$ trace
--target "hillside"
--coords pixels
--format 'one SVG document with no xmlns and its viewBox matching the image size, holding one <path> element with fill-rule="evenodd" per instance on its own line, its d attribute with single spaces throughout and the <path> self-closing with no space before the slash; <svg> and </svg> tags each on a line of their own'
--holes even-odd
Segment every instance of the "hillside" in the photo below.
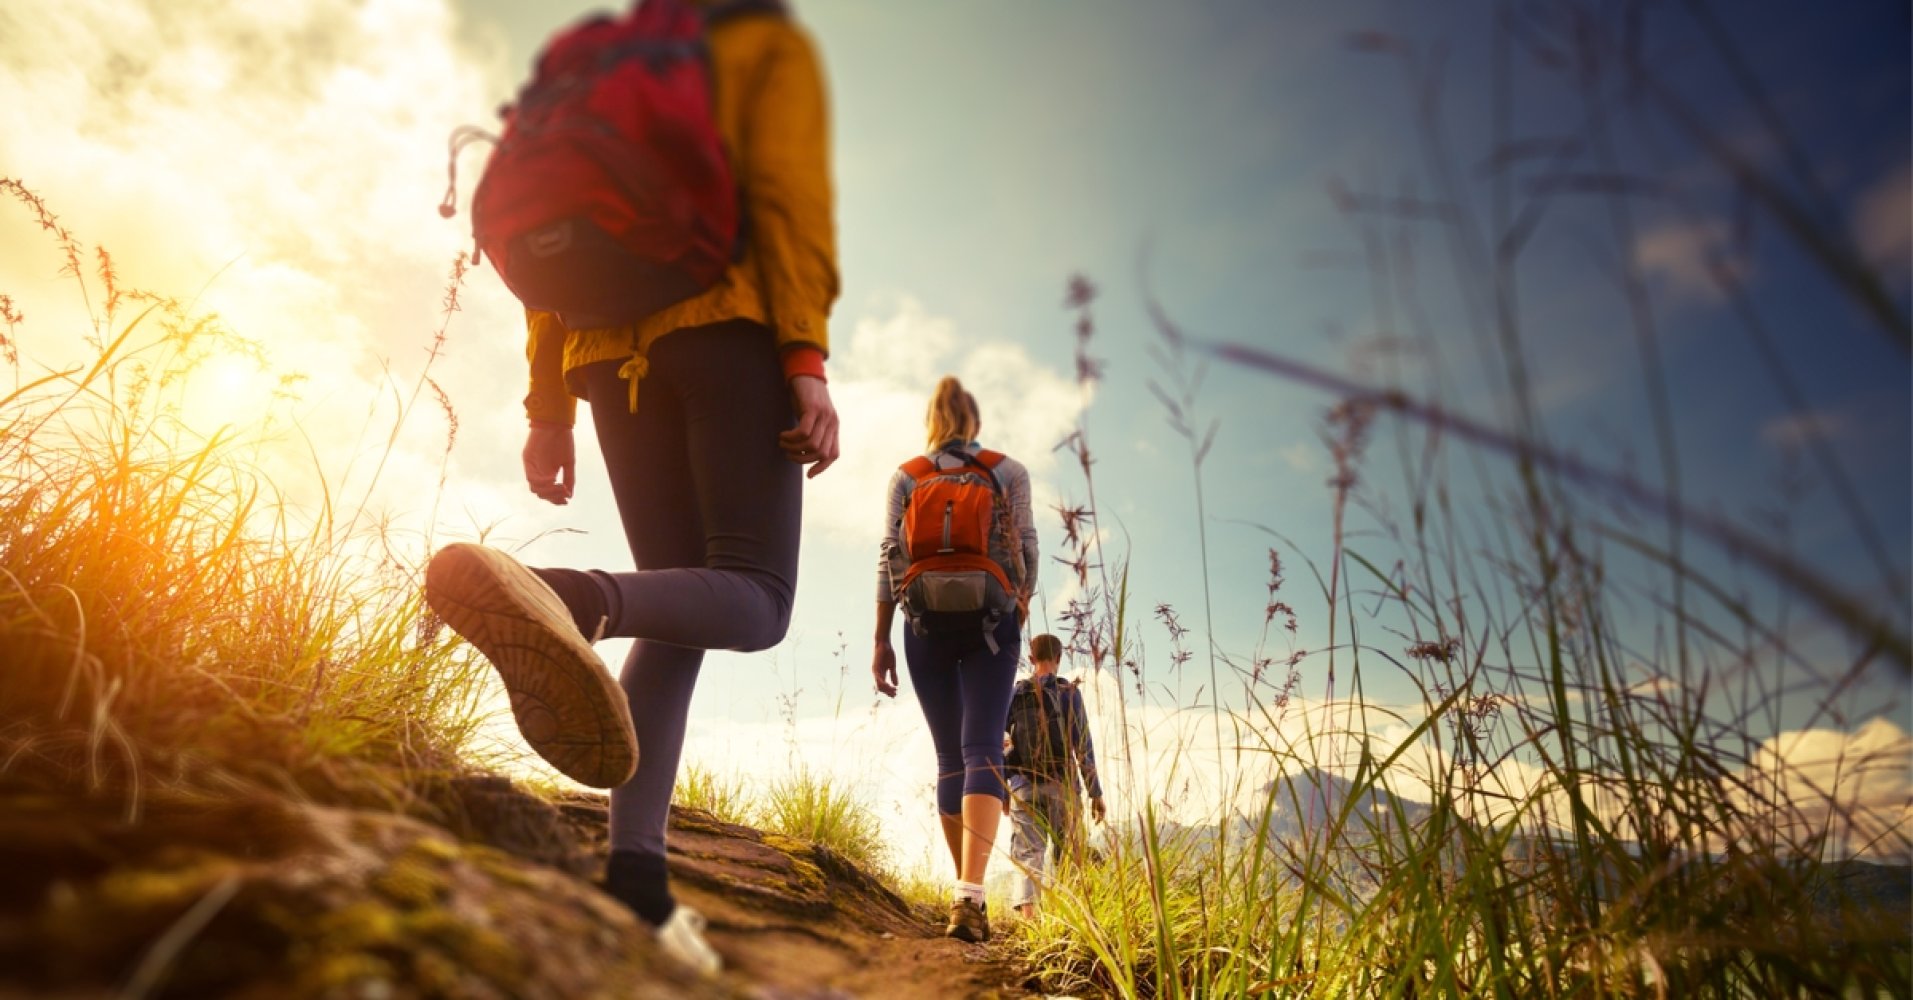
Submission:
<svg viewBox="0 0 1913 1000">
<path fill-rule="evenodd" d="M 195 797 L 164 792 L 141 798 L 132 816 L 125 798 L 68 794 L 6 775 L 0 788 L 0 996 L 82 997 L 865 997 L 1023 996 L 1022 975 L 1004 952 L 943 939 L 934 914 L 914 910 L 875 878 L 824 849 L 682 811 L 674 818 L 672 865 L 682 898 L 711 917 L 713 941 L 730 966 L 718 982 L 701 981 L 666 959 L 624 909 L 593 887 L 605 851 L 605 801 L 585 794 L 548 802 L 488 776 L 456 782 L 460 831 L 378 810 L 303 804 L 272 796 Z"/>
</svg>

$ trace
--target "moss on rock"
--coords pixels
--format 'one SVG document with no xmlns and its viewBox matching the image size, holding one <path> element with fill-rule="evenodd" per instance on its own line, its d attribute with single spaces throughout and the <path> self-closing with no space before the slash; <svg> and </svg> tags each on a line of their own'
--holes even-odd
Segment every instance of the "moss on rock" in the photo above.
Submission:
<svg viewBox="0 0 1913 1000">
<path fill-rule="evenodd" d="M 823 870 L 809 858 L 813 848 L 807 842 L 779 834 L 764 833 L 761 842 L 782 854 L 789 862 L 789 874 L 800 887 L 809 892 L 820 892 L 827 888 Z"/>
<path fill-rule="evenodd" d="M 362 953 L 347 953 L 325 956 L 304 967 L 294 981 L 292 990 L 295 994 L 310 996 L 343 996 L 360 997 L 392 994 L 391 984 L 400 977 L 390 963 L 378 957 Z"/>
<path fill-rule="evenodd" d="M 464 917 L 440 908 L 407 915 L 404 922 L 408 931 L 418 942 L 433 945 L 460 966 L 471 970 L 487 981 L 506 987 L 522 985 L 529 964 L 525 955 L 504 936 L 494 929 L 478 925 Z"/>
<path fill-rule="evenodd" d="M 387 897 L 406 906 L 416 908 L 430 907 L 442 901 L 450 889 L 450 883 L 443 870 L 444 862 L 428 852 L 419 851 L 416 845 L 400 855 L 372 880 L 372 887 Z"/>
<path fill-rule="evenodd" d="M 404 928 L 401 915 L 383 902 L 367 899 L 320 915 L 311 924 L 312 944 L 319 952 L 336 953 L 400 947 L 404 942 Z"/>
</svg>

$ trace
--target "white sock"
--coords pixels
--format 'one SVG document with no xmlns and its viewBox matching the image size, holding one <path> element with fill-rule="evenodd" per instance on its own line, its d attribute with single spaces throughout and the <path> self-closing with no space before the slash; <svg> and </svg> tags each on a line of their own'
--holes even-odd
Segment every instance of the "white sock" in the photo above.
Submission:
<svg viewBox="0 0 1913 1000">
<path fill-rule="evenodd" d="M 981 906 L 985 903 L 985 889 L 983 884 L 967 882 L 959 879 L 955 883 L 955 897 L 959 900 L 969 900 Z"/>
</svg>

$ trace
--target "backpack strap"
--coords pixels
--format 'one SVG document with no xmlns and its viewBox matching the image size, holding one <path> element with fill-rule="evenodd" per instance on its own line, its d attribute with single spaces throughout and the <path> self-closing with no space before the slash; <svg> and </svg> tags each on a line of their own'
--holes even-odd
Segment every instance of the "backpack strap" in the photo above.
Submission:
<svg viewBox="0 0 1913 1000">
<path fill-rule="evenodd" d="M 901 464 L 900 469 L 913 478 L 911 479 L 919 480 L 935 472 L 938 468 L 929 456 L 919 455 Z"/>
<path fill-rule="evenodd" d="M 973 454 L 960 446 L 948 446 L 939 453 L 947 453 L 957 458 L 967 467 L 976 469 L 983 473 L 995 493 L 1002 495 L 1003 488 L 994 471 L 997 465 L 1005 458 L 1004 454 L 985 449 Z"/>
<path fill-rule="evenodd" d="M 996 476 L 995 469 L 1008 457 L 1003 453 L 988 449 L 981 449 L 974 455 L 965 454 L 972 464 L 981 468 L 988 477 L 997 495 L 999 504 L 1007 501 L 1007 495 L 1001 483 Z M 1004 538 L 1006 544 L 1012 551 L 1012 567 L 1016 588 L 1022 588 L 1028 569 L 1021 562 L 1018 554 L 1015 550 L 1016 542 L 1013 538 Z M 1006 525 L 1010 522 L 1006 514 Z"/>
<path fill-rule="evenodd" d="M 937 451 L 935 455 L 947 454 L 960 460 L 965 467 L 974 468 L 981 472 L 990 484 L 993 491 L 1000 495 L 1003 491 L 1001 484 L 995 475 L 994 468 L 1006 457 L 1001 453 L 984 450 L 974 455 L 958 445 L 951 445 Z M 920 480 L 941 470 L 933 455 L 919 455 L 899 466 L 914 479 Z M 983 456 L 989 456 L 988 461 L 984 460 Z"/>
</svg>

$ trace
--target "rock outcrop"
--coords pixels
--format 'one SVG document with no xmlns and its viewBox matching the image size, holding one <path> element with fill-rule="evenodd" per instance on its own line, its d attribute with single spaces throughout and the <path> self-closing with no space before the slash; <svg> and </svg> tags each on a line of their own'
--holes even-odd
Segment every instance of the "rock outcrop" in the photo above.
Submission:
<svg viewBox="0 0 1913 1000">
<path fill-rule="evenodd" d="M 457 782 L 440 824 L 371 809 L 316 805 L 258 793 L 211 796 L 161 790 L 134 796 L 53 791 L 0 776 L 0 996 L 577 998 L 1021 996 L 1019 971 L 1004 953 L 942 939 L 933 914 L 915 910 L 879 880 L 823 848 L 682 811 L 674 818 L 672 868 L 681 898 L 711 917 L 713 940 L 729 966 L 721 979 L 704 981 L 659 954 L 647 929 L 593 884 L 604 863 L 605 802 L 596 796 L 534 797 L 495 777 Z"/>
</svg>

